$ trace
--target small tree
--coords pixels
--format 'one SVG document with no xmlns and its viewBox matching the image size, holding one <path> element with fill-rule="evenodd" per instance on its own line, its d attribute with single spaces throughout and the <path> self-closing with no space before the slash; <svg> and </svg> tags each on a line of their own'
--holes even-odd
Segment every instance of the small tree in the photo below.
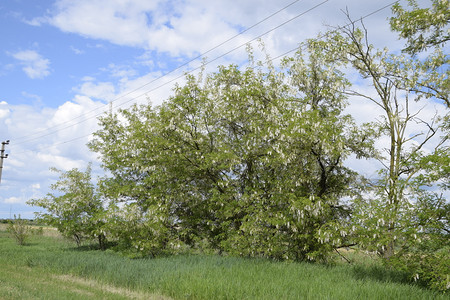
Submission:
<svg viewBox="0 0 450 300">
<path fill-rule="evenodd" d="M 449 57 L 438 47 L 423 60 L 408 54 L 390 54 L 387 49 L 377 50 L 368 42 L 367 32 L 362 24 L 359 29 L 354 21 L 348 26 L 340 28 L 329 43 L 331 51 L 341 50 L 339 57 L 360 74 L 362 80 L 366 80 L 373 88 L 373 92 L 362 91 L 353 88 L 346 93 L 368 100 L 381 111 L 382 115 L 373 125 L 382 137 L 385 137 L 385 148 L 376 156 L 382 167 L 379 172 L 379 176 L 367 186 L 366 195 L 353 202 L 353 234 L 360 245 L 370 250 L 375 250 L 384 258 L 386 263 L 395 264 L 402 269 L 406 268 L 416 276 L 426 279 L 439 288 L 449 288 L 448 273 L 436 270 L 448 270 L 448 243 L 450 230 L 448 220 L 449 205 L 442 192 L 448 187 L 448 157 L 449 153 L 448 138 L 448 112 L 443 105 L 448 105 L 448 72 L 441 67 L 449 63 Z M 425 114 L 425 106 L 443 104 L 435 113 Z M 414 52 L 424 49 L 419 45 L 413 44 L 414 47 L 405 52 Z M 436 261 L 444 264 L 437 265 Z"/>
<path fill-rule="evenodd" d="M 53 168 L 50 170 L 60 173 L 60 178 L 55 184 L 51 185 L 51 189 L 58 192 L 58 194 L 49 193 L 46 197 L 39 199 L 33 199 L 27 202 L 27 204 L 44 208 L 45 212 L 36 213 L 37 218 L 43 221 L 47 224 L 56 227 L 64 236 L 73 238 L 79 247 L 83 238 L 97 238 L 101 249 L 105 249 L 105 235 L 102 229 L 103 222 L 101 217 L 104 211 L 101 200 L 91 180 L 91 165 L 89 164 L 85 172 L 73 169 L 66 172 Z"/>
<path fill-rule="evenodd" d="M 428 78 L 435 78 L 434 84 L 442 85 L 442 77 L 439 68 L 430 68 L 424 73 L 424 63 L 405 55 L 389 54 L 387 50 L 376 50 L 369 44 L 366 29 L 360 29 L 353 23 L 335 34 L 329 44 L 342 49 L 340 59 L 346 62 L 374 87 L 374 93 L 364 93 L 354 89 L 346 91 L 350 95 L 365 98 L 378 107 L 383 114 L 373 125 L 380 134 L 386 137 L 386 147 L 377 157 L 382 166 L 378 179 L 372 182 L 373 193 L 370 199 L 355 202 L 354 218 L 360 242 L 372 247 L 388 259 L 408 243 L 419 235 L 420 228 L 416 226 L 420 200 L 418 191 L 427 193 L 422 184 L 415 179 L 426 170 L 420 162 L 426 155 L 426 147 L 434 145 L 434 153 L 444 151 L 447 137 L 439 137 L 439 127 L 442 119 L 437 113 L 426 119 L 420 115 L 423 108 L 414 108 L 414 103 L 430 97 L 440 98 L 440 93 L 421 93 L 419 86 Z M 436 52 L 429 56 L 428 61 L 442 61 L 442 53 Z M 436 203 L 440 200 L 433 198 Z M 414 131 L 409 133 L 411 127 Z"/>
<path fill-rule="evenodd" d="M 416 166 L 423 170 L 414 180 L 414 191 L 418 196 L 418 213 L 416 222 L 422 231 L 415 243 L 409 243 L 408 248 L 397 256 L 394 262 L 398 268 L 406 269 L 420 278 L 429 282 L 430 286 L 444 291 L 450 289 L 450 216 L 450 204 L 441 191 L 450 189 L 450 145 L 442 143 L 443 147 L 427 155 L 419 157 Z M 416 0 L 409 0 L 409 8 L 404 8 L 398 3 L 393 6 L 394 17 L 390 20 L 391 28 L 398 33 L 400 38 L 406 39 L 404 51 L 414 56 L 426 51 L 428 55 L 421 58 L 422 64 L 422 70 L 425 75 L 411 91 L 440 100 L 450 109 L 449 93 L 450 85 L 448 71 L 449 56 L 442 50 L 450 38 L 449 30 L 450 12 L 448 0 L 431 0 L 429 7 L 420 8 Z M 450 138 L 450 114 L 448 108 L 444 113 L 440 127 L 444 142 Z M 427 187 L 430 191 L 430 186 L 434 187 L 434 192 L 420 190 L 420 187 Z M 432 69 L 440 69 L 446 74 L 435 72 Z"/>
<path fill-rule="evenodd" d="M 14 237 L 18 245 L 24 245 L 29 235 L 30 229 L 31 229 L 27 224 L 26 220 L 22 219 L 21 220 L 20 214 L 17 219 L 15 214 L 14 216 L 14 220 L 9 221 L 9 224 L 7 229 L 10 234 Z"/>
</svg>

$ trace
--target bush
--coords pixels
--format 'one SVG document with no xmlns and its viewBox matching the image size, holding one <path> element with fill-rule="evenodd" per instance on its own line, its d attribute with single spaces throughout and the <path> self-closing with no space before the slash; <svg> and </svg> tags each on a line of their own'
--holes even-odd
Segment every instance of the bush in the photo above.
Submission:
<svg viewBox="0 0 450 300">
<path fill-rule="evenodd" d="M 390 259 L 388 263 L 397 269 L 408 272 L 413 279 L 431 288 L 444 292 L 450 292 L 450 243 L 447 236 L 442 236 L 442 240 L 433 235 L 429 234 L 427 239 L 422 239 L 420 243 L 407 251 L 398 253 L 398 254 Z"/>
<path fill-rule="evenodd" d="M 18 218 L 17 219 L 15 214 L 14 216 L 14 220 L 9 221 L 9 224 L 7 229 L 10 234 L 14 237 L 18 245 L 24 245 L 28 237 L 31 230 L 31 227 L 27 225 L 27 221 L 23 219 L 20 218 L 20 214 Z"/>
</svg>

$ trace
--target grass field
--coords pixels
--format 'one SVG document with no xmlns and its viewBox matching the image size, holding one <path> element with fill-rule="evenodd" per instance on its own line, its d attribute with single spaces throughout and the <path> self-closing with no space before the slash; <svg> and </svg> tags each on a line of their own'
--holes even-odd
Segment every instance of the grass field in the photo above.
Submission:
<svg viewBox="0 0 450 300">
<path fill-rule="evenodd" d="M 368 258 L 351 265 L 342 263 L 333 266 L 305 263 L 276 262 L 263 259 L 249 259 L 208 255 L 185 255 L 165 257 L 154 259 L 129 259 L 111 251 L 102 252 L 85 248 L 75 248 L 73 243 L 56 236 L 32 236 L 26 246 L 18 246 L 12 238 L 0 227 L 0 299 L 450 299 L 448 295 L 440 294 L 408 283 L 402 274 L 388 271 Z"/>
</svg>

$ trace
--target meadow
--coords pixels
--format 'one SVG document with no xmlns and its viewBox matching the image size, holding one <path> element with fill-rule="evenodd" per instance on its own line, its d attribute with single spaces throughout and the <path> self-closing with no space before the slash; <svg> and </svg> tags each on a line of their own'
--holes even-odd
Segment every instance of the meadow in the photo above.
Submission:
<svg viewBox="0 0 450 300">
<path fill-rule="evenodd" d="M 353 263 L 349 264 L 343 261 L 330 265 L 273 261 L 265 259 L 251 259 L 201 254 L 186 254 L 155 258 L 132 259 L 111 251 L 99 251 L 90 246 L 76 247 L 73 242 L 64 239 L 47 228 L 42 235 L 31 236 L 25 246 L 18 246 L 2 226 L 0 230 L 0 299 L 450 299 L 448 295 L 429 290 L 410 282 L 403 274 L 387 270 L 374 258 L 352 253 L 346 254 Z"/>
</svg>

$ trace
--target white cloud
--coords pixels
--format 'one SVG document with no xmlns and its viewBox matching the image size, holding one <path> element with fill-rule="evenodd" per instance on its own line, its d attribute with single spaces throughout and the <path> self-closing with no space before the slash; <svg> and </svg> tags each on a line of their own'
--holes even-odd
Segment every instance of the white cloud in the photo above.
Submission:
<svg viewBox="0 0 450 300">
<path fill-rule="evenodd" d="M 292 1 L 276 1 L 248 0 L 239 2 L 238 6 L 234 1 L 222 0 L 208 1 L 200 0 L 157 0 L 149 1 L 127 0 L 58 0 L 47 17 L 36 19 L 34 23 L 46 22 L 65 32 L 75 33 L 93 39 L 105 40 L 115 44 L 135 47 L 169 53 L 173 56 L 185 55 L 190 56 L 196 53 L 201 53 L 235 36 L 238 32 L 255 24 L 288 5 Z M 367 2 L 362 7 L 359 0 L 334 1 L 321 5 L 311 0 L 304 0 L 281 11 L 232 41 L 221 47 L 222 51 L 244 44 L 251 39 L 266 32 L 291 19 L 293 20 L 275 31 L 267 39 L 269 50 L 286 51 L 286 47 L 293 48 L 306 38 L 312 38 L 321 30 L 326 31 L 326 24 L 336 26 L 348 23 L 342 10 L 347 7 L 355 20 L 389 4 L 388 0 Z M 389 26 L 386 17 L 387 9 L 381 14 L 373 16 L 364 21 L 371 26 L 376 26 L 376 39 L 392 44 L 397 40 L 395 35 L 388 36 Z"/>
<path fill-rule="evenodd" d="M 83 167 L 83 162 L 81 161 L 74 160 L 64 156 L 48 154 L 49 153 L 45 153 L 39 152 L 41 153 L 38 153 L 36 158 L 40 160 L 40 161 L 58 169 L 66 170 L 70 170 L 70 169 Z"/>
<path fill-rule="evenodd" d="M 26 98 L 32 99 L 34 101 L 32 102 L 41 103 L 42 101 L 42 100 L 40 96 L 38 95 L 32 94 L 25 92 L 23 92 L 20 94 Z"/>
<path fill-rule="evenodd" d="M 7 198 L 4 201 L 4 203 L 11 204 L 22 203 L 24 202 L 22 198 L 18 197 L 13 197 L 15 196 Z"/>
<path fill-rule="evenodd" d="M 7 117 L 9 114 L 9 110 L 5 109 L 0 109 L 0 119 Z"/>
<path fill-rule="evenodd" d="M 1 101 L 0 104 L 0 119 L 5 118 L 10 114 L 10 111 L 8 107 L 8 103 L 4 101 Z"/>
<path fill-rule="evenodd" d="M 128 66 L 122 66 L 114 64 L 109 64 L 108 67 L 103 70 L 108 71 L 111 73 L 111 76 L 119 78 L 125 78 L 134 77 L 138 74 L 136 70 L 134 70 Z"/>
<path fill-rule="evenodd" d="M 15 59 L 19 60 L 23 66 L 23 70 L 31 79 L 44 78 L 50 74 L 49 65 L 50 65 L 50 61 L 44 58 L 34 50 L 23 50 L 25 51 L 20 51 L 13 54 L 12 55 Z"/>
<path fill-rule="evenodd" d="M 26 201 L 32 198 L 38 198 L 43 196 L 40 192 L 40 188 L 41 188 L 39 183 L 38 183 L 27 186 L 28 187 L 23 187 L 18 189 L 16 194 L 20 194 L 3 198 L 3 201 L 0 200 L 0 202 L 2 202 L 6 204 L 14 204 L 25 205 Z M 9 207 L 12 208 L 12 206 Z"/>
<path fill-rule="evenodd" d="M 70 48 L 75 54 L 80 55 L 85 53 L 84 51 L 77 48 L 73 46 L 70 46 Z"/>
<path fill-rule="evenodd" d="M 73 167 L 79 167 L 93 159 L 92 153 L 88 151 L 85 145 L 89 139 L 89 134 L 95 131 L 97 127 L 97 120 L 95 116 L 103 112 L 97 108 L 107 108 L 103 103 L 94 101 L 85 96 L 75 96 L 72 101 L 67 102 L 55 109 L 24 105 L 9 105 L 5 107 L 11 112 L 6 119 L 0 119 L 0 125 L 3 135 L 13 137 L 6 151 L 10 154 L 4 166 L 4 180 L 30 182 L 29 184 L 37 184 L 46 185 L 36 179 L 41 179 L 42 173 L 46 173 L 50 166 L 54 166 L 65 169 Z M 70 143 L 61 143 L 73 139 L 77 141 Z"/>
<path fill-rule="evenodd" d="M 47 22 L 47 18 L 43 17 L 37 17 L 30 20 L 24 19 L 21 20 L 25 23 L 32 26 L 41 26 L 42 24 Z"/>
<path fill-rule="evenodd" d="M 93 39 L 105 40 L 115 44 L 136 47 L 170 53 L 175 56 L 195 53 L 206 50 L 236 34 L 236 29 L 243 25 L 231 23 L 237 20 L 235 13 L 239 11 L 234 4 L 221 0 L 208 5 L 206 1 L 170 1 L 98 0 L 81 0 L 77 1 L 59 0 L 55 5 L 50 15 L 46 19 L 41 18 L 33 23 L 46 22 L 65 32 L 75 33 Z M 246 8 L 252 8 L 251 14 L 245 15 L 245 11 L 240 13 L 241 21 L 248 23 L 256 17 L 278 7 L 277 3 L 267 2 L 262 5 L 257 0 L 246 1 Z M 256 10 L 260 14 L 255 14 Z"/>
<path fill-rule="evenodd" d="M 104 0 L 91 1 L 91 0 L 72 1 L 68 0 L 59 0 L 55 5 L 55 10 L 48 22 L 66 32 L 72 32 L 81 34 L 90 38 L 107 40 L 119 45 L 138 46 L 143 46 L 143 37 L 148 36 L 146 31 L 148 19 L 146 12 L 156 9 L 158 3 L 154 1 L 136 1 Z"/>
<path fill-rule="evenodd" d="M 4 162 L 3 168 L 2 181 L 0 185 L 0 218 L 9 217 L 10 206 L 12 206 L 12 214 L 18 211 L 24 216 L 25 204 L 29 199 L 42 197 L 49 191 L 49 186 L 56 181 L 58 174 L 49 171 L 49 167 L 55 167 L 66 171 L 75 168 L 85 168 L 89 161 L 94 163 L 94 171 L 98 171 L 99 167 L 96 159 L 97 155 L 89 151 L 86 146 L 89 139 L 89 134 L 97 129 L 97 120 L 94 115 L 101 113 L 101 109 L 93 112 L 98 107 L 106 107 L 103 103 L 92 100 L 85 96 L 77 95 L 72 100 L 56 108 L 48 108 L 40 106 L 26 105 L 14 105 L 4 102 L 0 102 L 0 111 L 9 110 L 7 118 L 0 118 L 0 131 L 3 138 L 11 137 L 11 143 L 5 148 L 9 156 Z M 27 217 L 33 217 L 30 212 Z M 71 140 L 72 142 L 64 143 Z"/>
<path fill-rule="evenodd" d="M 39 183 L 35 183 L 37 184 L 32 184 L 31 187 L 33 189 L 40 189 L 41 187 Z"/>
<path fill-rule="evenodd" d="M 88 81 L 83 83 L 80 87 L 76 89 L 79 93 L 88 97 L 97 98 L 95 99 L 111 100 L 114 96 L 115 89 L 113 84 L 109 82 L 103 82 L 95 83 L 91 81 Z"/>
</svg>

